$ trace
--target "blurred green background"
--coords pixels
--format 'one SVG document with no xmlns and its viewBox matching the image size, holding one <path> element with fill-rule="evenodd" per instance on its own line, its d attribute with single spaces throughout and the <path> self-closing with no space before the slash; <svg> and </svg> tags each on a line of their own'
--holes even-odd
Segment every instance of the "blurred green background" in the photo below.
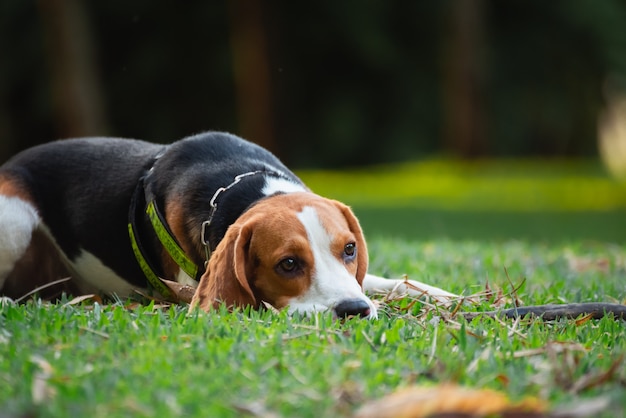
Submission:
<svg viewBox="0 0 626 418">
<path fill-rule="evenodd" d="M 503 241 L 512 239 L 556 243 L 571 241 L 601 241 L 622 244 L 626 241 L 626 182 L 616 180 L 607 175 L 602 165 L 598 161 L 574 159 L 545 160 L 531 159 L 489 159 L 466 161 L 450 159 L 426 159 L 416 162 L 372 167 L 354 170 L 319 170 L 298 172 L 304 181 L 316 192 L 351 204 L 359 218 L 367 236 L 398 237 L 413 239 L 495 240 Z"/>
<path fill-rule="evenodd" d="M 494 0 L 394 1 L 266 1 L 256 0 L 92 2 L 80 0 L 7 1 L 0 3 L 0 163 L 27 146 L 60 138 L 93 135 L 134 137 L 165 143 L 207 129 L 230 131 L 265 146 L 298 171 L 316 192 L 353 204 L 370 235 L 465 238 L 598 239 L 623 243 L 626 236 L 626 200 L 626 0 L 498 1 Z"/>
</svg>

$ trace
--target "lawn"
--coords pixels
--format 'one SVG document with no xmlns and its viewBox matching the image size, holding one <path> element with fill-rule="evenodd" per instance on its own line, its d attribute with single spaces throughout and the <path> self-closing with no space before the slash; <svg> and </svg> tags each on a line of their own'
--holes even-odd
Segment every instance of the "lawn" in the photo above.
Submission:
<svg viewBox="0 0 626 418">
<path fill-rule="evenodd" d="M 346 202 L 353 206 L 360 219 L 367 234 L 372 236 L 401 237 L 411 239 L 433 239 L 440 238 L 484 240 L 520 239 L 538 241 L 562 242 L 568 240 L 598 240 L 608 242 L 626 242 L 626 182 L 611 179 L 598 162 L 586 160 L 510 160 L 455 162 L 444 160 L 427 160 L 419 162 L 357 170 L 300 172 L 301 178 L 317 193 Z"/>
<path fill-rule="evenodd" d="M 626 248 L 624 244 L 623 185 L 606 178 L 594 164 L 583 164 L 574 170 L 563 164 L 552 171 L 530 170 L 536 177 L 529 187 L 559 191 L 552 183 L 582 176 L 595 186 L 579 188 L 581 207 L 557 199 L 521 209 L 517 199 L 535 195 L 533 191 L 514 190 L 524 179 L 524 169 L 506 165 L 485 167 L 489 175 L 453 164 L 448 169 L 457 171 L 467 194 L 480 185 L 479 176 L 501 184 L 496 189 L 484 191 L 479 202 L 459 204 L 469 197 L 428 198 L 414 173 L 414 194 L 408 197 L 392 191 L 393 187 L 378 183 L 384 203 L 376 203 L 377 191 L 367 186 L 367 178 L 385 178 L 393 184 L 406 177 L 390 170 L 345 173 L 331 181 L 317 181 L 329 173 L 303 173 L 315 191 L 352 203 L 362 218 L 369 241 L 371 272 L 397 277 L 403 274 L 465 295 L 482 293 L 476 303 L 444 308 L 406 298 L 391 301 L 379 295 L 380 318 L 372 321 L 353 319 L 341 322 L 325 314 L 303 319 L 270 312 L 235 312 L 189 313 L 186 307 L 141 306 L 124 301 L 107 305 L 70 300 L 54 305 L 33 302 L 23 305 L 1 304 L 0 313 L 0 416 L 275 416 L 324 417 L 349 416 L 367 402 L 406 387 L 452 383 L 478 389 L 496 389 L 515 401 L 530 397 L 545 401 L 551 410 L 578 409 L 592 401 L 603 406 L 597 416 L 613 417 L 626 415 L 626 330 L 623 322 L 609 317 L 600 320 L 520 321 L 480 318 L 465 322 L 459 313 L 511 307 L 516 299 L 527 305 L 587 301 L 624 302 L 626 298 Z M 515 237 L 534 218 L 547 214 L 562 213 L 532 235 Z M 401 227 L 411 212 L 441 217 L 443 226 L 424 221 Z M 508 218 L 507 222 L 494 222 L 494 213 Z M 463 232 L 459 229 L 468 222 L 476 224 Z M 376 229 L 377 221 L 390 224 Z M 445 215 L 437 215 L 437 204 Z M 349 194 L 360 197 L 351 201 Z"/>
</svg>

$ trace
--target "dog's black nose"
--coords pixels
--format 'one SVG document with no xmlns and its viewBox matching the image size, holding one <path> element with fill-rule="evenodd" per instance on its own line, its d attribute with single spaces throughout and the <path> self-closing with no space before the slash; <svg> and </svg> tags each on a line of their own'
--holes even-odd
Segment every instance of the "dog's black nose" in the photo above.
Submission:
<svg viewBox="0 0 626 418">
<path fill-rule="evenodd" d="M 343 300 L 336 305 L 334 309 L 336 314 L 338 318 L 343 318 L 351 316 L 366 317 L 370 315 L 371 311 L 370 307 L 364 300 L 355 298 L 356 299 L 349 299 Z"/>
</svg>

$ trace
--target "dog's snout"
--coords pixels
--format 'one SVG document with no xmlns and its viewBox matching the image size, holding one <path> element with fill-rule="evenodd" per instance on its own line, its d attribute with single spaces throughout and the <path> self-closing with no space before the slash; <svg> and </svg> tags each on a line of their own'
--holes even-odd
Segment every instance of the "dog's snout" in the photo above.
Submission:
<svg viewBox="0 0 626 418">
<path fill-rule="evenodd" d="M 355 298 L 356 299 L 347 299 L 340 302 L 336 305 L 334 309 L 337 317 L 342 318 L 348 317 L 350 316 L 367 317 L 371 314 L 371 309 L 368 303 L 364 300 Z"/>
</svg>

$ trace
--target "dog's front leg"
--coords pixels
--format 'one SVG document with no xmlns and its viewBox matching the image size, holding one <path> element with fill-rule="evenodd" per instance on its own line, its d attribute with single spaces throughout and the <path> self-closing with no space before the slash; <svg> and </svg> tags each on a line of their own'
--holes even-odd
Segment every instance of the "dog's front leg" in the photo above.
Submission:
<svg viewBox="0 0 626 418">
<path fill-rule="evenodd" d="M 439 288 L 427 284 L 412 280 L 396 279 L 388 279 L 370 274 L 366 274 L 363 283 L 363 288 L 365 292 L 374 293 L 387 293 L 393 291 L 415 297 L 420 297 L 422 296 L 431 297 L 437 301 L 443 303 L 450 302 L 451 299 L 459 298 L 459 296 Z"/>
</svg>

